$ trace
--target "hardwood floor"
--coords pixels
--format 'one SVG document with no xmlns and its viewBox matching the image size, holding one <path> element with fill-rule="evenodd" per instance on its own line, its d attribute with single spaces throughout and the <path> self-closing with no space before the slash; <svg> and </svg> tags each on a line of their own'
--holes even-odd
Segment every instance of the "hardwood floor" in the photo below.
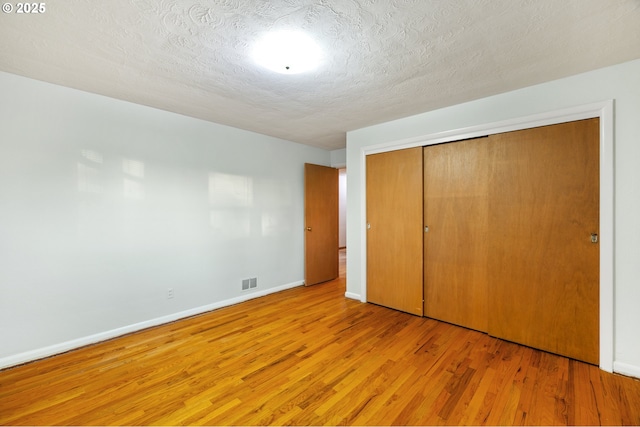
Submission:
<svg viewBox="0 0 640 427">
<path fill-rule="evenodd" d="M 466 425 L 640 425 L 640 380 L 609 374 L 594 366 L 500 340 L 478 332 L 368 304 L 345 299 L 344 268 L 340 279 L 313 287 L 300 287 L 0 372 L 0 425 L 235 425 Z"/>
</svg>

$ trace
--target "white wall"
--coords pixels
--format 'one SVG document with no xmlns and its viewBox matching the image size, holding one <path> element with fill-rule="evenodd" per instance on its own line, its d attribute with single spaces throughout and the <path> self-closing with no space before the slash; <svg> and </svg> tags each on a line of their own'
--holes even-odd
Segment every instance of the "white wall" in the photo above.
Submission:
<svg viewBox="0 0 640 427">
<path fill-rule="evenodd" d="M 364 158 L 363 151 L 366 147 L 395 143 L 406 139 L 463 129 L 613 99 L 615 111 L 614 130 L 615 134 L 614 241 L 615 258 L 614 263 L 614 371 L 640 377 L 640 343 L 636 326 L 640 324 L 640 311 L 636 308 L 640 297 L 640 188 L 640 169 L 637 164 L 640 157 L 640 60 L 630 62 L 527 88 L 354 131 L 347 134 L 347 163 L 348 185 L 347 240 L 349 255 L 347 262 L 347 296 L 364 300 L 363 283 L 363 243 L 365 238 L 364 207 L 362 203 Z"/>
<path fill-rule="evenodd" d="M 332 167 L 337 168 L 344 168 L 346 165 L 346 148 L 344 149 L 332 150 L 330 153 L 331 165 Z"/>
<path fill-rule="evenodd" d="M 327 151 L 0 72 L 0 344 L 0 368 L 135 329 L 246 298 L 301 284 L 303 277 L 303 163 L 330 164 L 330 155 Z M 258 289 L 241 292 L 241 279 L 258 277 Z M 174 289 L 174 299 L 167 299 L 167 288 Z"/>
</svg>

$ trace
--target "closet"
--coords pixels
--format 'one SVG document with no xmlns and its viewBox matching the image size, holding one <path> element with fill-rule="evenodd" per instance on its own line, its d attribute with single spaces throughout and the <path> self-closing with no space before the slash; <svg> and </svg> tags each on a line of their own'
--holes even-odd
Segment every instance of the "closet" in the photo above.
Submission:
<svg viewBox="0 0 640 427">
<path fill-rule="evenodd" d="M 420 160 L 418 167 L 415 149 L 401 150 L 411 161 L 412 171 L 421 167 L 423 185 L 411 187 L 410 200 L 421 199 L 421 216 L 419 220 L 402 216 L 400 210 L 404 208 L 401 193 L 386 187 L 401 184 L 390 179 L 393 167 L 383 174 L 370 164 L 369 157 L 379 162 L 396 151 L 367 157 L 367 220 L 376 218 L 378 208 L 368 200 L 378 197 L 393 197 L 393 203 L 381 203 L 388 209 L 395 210 L 395 216 L 387 213 L 388 221 L 413 223 L 384 225 L 390 232 L 385 237 L 373 236 L 374 222 L 367 234 L 367 299 L 372 302 L 485 332 L 497 337 L 595 364 L 599 362 L 599 120 L 595 118 L 419 148 Z M 397 290 L 400 281 L 394 273 L 395 258 L 411 257 L 420 252 L 422 262 L 411 261 L 413 278 L 419 268 L 423 278 L 421 292 L 404 297 L 406 306 L 413 307 L 423 302 L 423 313 L 385 303 Z M 411 238 L 418 227 L 422 230 L 422 246 L 404 247 L 403 242 Z M 389 250 L 385 260 L 369 257 L 386 246 Z M 404 166 L 397 172 L 399 181 L 404 177 Z"/>
</svg>

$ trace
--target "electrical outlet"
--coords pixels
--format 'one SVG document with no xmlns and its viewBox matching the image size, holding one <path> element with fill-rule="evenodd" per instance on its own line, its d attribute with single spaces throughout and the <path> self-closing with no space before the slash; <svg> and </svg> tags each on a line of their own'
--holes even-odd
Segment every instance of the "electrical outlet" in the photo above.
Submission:
<svg viewBox="0 0 640 427">
<path fill-rule="evenodd" d="M 174 296 L 174 292 L 173 288 L 168 288 L 167 291 L 167 299 L 172 299 Z"/>
<path fill-rule="evenodd" d="M 241 289 L 244 290 L 248 290 L 250 287 L 250 280 L 252 279 L 243 279 L 242 281 L 242 285 Z"/>
<path fill-rule="evenodd" d="M 257 278 L 253 278 L 249 279 L 250 283 L 249 284 L 249 288 L 256 288 L 257 286 Z"/>
</svg>

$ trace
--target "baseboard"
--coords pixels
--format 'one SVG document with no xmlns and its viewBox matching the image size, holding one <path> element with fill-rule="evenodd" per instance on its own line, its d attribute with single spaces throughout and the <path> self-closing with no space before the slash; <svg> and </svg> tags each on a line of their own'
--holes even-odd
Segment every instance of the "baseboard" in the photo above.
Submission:
<svg viewBox="0 0 640 427">
<path fill-rule="evenodd" d="M 613 369 L 615 373 L 617 373 L 628 376 L 638 378 L 640 379 L 640 366 L 637 366 L 621 362 L 614 362 Z"/>
<path fill-rule="evenodd" d="M 350 292 L 345 292 L 345 297 L 347 298 L 356 300 L 361 301 L 361 299 L 360 294 L 358 294 Z"/>
<path fill-rule="evenodd" d="M 62 353 L 82 347 L 115 338 L 152 327 L 168 323 L 185 318 L 215 310 L 220 308 L 236 304 L 303 285 L 303 281 L 300 281 L 291 283 L 225 300 L 161 317 L 111 330 L 37 349 L 2 358 L 0 358 L 0 369 L 4 369 Z"/>
</svg>

